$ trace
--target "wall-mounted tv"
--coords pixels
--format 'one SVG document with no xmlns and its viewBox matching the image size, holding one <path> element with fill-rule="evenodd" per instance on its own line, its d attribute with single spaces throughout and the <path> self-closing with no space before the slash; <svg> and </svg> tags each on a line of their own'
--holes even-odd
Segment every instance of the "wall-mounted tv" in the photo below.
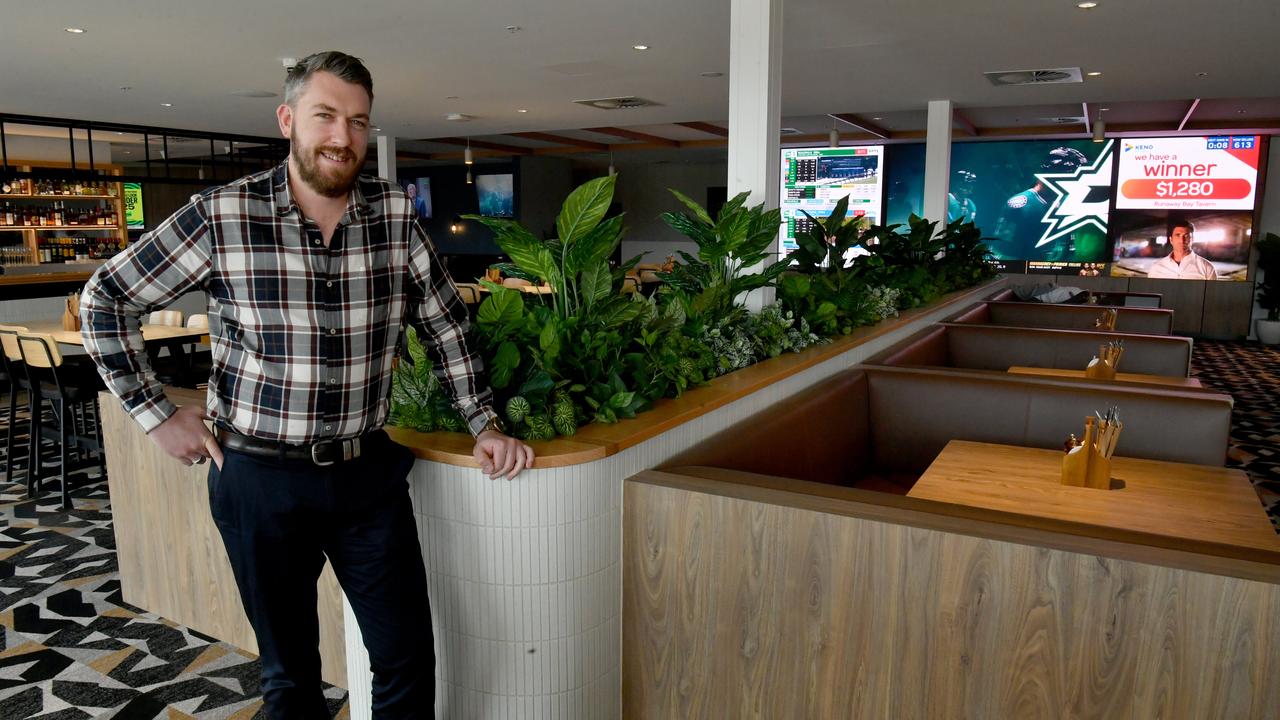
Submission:
<svg viewBox="0 0 1280 720">
<path fill-rule="evenodd" d="M 505 173 L 503 174 L 487 174 L 475 176 L 475 182 L 478 198 L 479 215 L 495 217 L 515 217 L 513 174 Z"/>
<path fill-rule="evenodd" d="M 1247 277 L 1254 210 L 1195 210 L 1187 211 L 1158 209 L 1154 210 L 1118 210 L 1111 216 L 1115 250 L 1110 275 L 1120 277 L 1146 277 L 1156 279 L 1229 280 L 1244 281 Z"/>
<path fill-rule="evenodd" d="M 138 230 L 145 229 L 145 216 L 143 200 L 142 187 L 140 183 L 123 183 L 123 197 L 128 230 Z"/>
<path fill-rule="evenodd" d="M 414 179 L 402 179 L 401 183 L 406 194 L 413 204 L 418 217 L 424 219 L 432 219 L 432 203 L 430 177 L 421 177 Z"/>
<path fill-rule="evenodd" d="M 1020 141 L 955 143 L 952 147 L 950 189 L 947 220 L 968 219 L 978 226 L 996 258 L 1016 268 L 1024 260 L 1047 266 L 1068 263 L 1103 263 L 1109 259 L 1107 222 L 1111 193 L 1113 142 L 1097 144 L 1087 140 Z M 922 214 L 925 145 L 891 147 L 886 208 L 886 223 L 905 223 L 911 214 Z"/>
<path fill-rule="evenodd" d="M 832 148 L 782 148 L 780 207 L 782 212 L 781 243 L 783 254 L 789 253 L 798 247 L 795 238 L 797 232 L 804 232 L 810 224 L 804 212 L 817 219 L 826 217 L 841 198 L 849 197 L 848 218 L 865 217 L 871 224 L 880 222 L 882 202 L 882 172 L 883 146 Z"/>
<path fill-rule="evenodd" d="M 1120 141 L 1116 199 L 1112 235 L 1114 250 L 1112 276 L 1142 276 L 1156 279 L 1247 280 L 1262 139 L 1254 134 L 1183 137 L 1129 138 Z"/>
</svg>

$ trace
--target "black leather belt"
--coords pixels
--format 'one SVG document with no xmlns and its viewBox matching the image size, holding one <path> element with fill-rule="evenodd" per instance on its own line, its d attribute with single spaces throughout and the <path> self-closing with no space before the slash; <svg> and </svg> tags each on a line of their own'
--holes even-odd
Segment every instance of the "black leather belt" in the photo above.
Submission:
<svg viewBox="0 0 1280 720">
<path fill-rule="evenodd" d="M 219 444 L 224 448 L 250 455 L 267 458 L 310 462 L 318 466 L 328 466 L 360 457 L 373 432 L 354 438 L 328 440 L 311 444 L 297 445 L 247 436 L 217 425 L 215 429 Z"/>
</svg>

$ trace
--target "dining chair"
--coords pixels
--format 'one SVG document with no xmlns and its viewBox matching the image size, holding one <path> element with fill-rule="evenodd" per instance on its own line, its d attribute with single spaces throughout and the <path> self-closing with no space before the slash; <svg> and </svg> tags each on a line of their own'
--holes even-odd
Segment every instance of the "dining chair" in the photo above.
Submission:
<svg viewBox="0 0 1280 720">
<path fill-rule="evenodd" d="M 148 315 L 147 324 L 177 327 L 184 327 L 184 317 L 182 311 L 172 310 L 158 310 L 152 312 Z"/>
<path fill-rule="evenodd" d="M 65 511 L 72 509 L 69 480 L 70 474 L 92 466 L 99 468 L 101 481 L 106 479 L 105 457 L 102 448 L 101 423 L 97 403 L 98 392 L 104 387 L 99 376 L 91 366 L 66 363 L 52 335 L 26 332 L 16 334 L 32 397 L 31 446 L 28 475 L 28 495 L 34 497 L 42 491 L 42 475 L 38 449 L 45 432 L 43 426 L 43 403 L 49 401 L 57 428 L 56 443 L 59 456 L 59 477 L 62 507 Z M 72 467 L 73 455 L 76 465 Z"/>
<path fill-rule="evenodd" d="M 15 455 L 19 426 L 21 420 L 18 402 L 19 394 L 28 390 L 28 383 L 18 340 L 18 334 L 27 332 L 26 326 L 8 325 L 0 325 L 0 370 L 7 379 L 8 389 L 5 466 L 4 483 L 12 483 L 15 466 L 19 464 Z M 32 396 L 28 393 L 28 406 Z"/>
</svg>

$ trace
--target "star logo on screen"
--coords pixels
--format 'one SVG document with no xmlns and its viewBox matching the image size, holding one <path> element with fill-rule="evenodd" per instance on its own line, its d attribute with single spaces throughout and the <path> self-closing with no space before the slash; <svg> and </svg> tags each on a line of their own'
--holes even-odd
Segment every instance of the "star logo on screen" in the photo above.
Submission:
<svg viewBox="0 0 1280 720">
<path fill-rule="evenodd" d="M 1085 227 L 1092 226 L 1106 233 L 1112 179 L 1113 141 L 1108 141 L 1097 158 L 1090 165 L 1078 168 L 1070 173 L 1043 173 L 1035 176 L 1044 186 L 1056 195 L 1041 221 L 1049 226 L 1036 244 L 1037 248 Z"/>
</svg>

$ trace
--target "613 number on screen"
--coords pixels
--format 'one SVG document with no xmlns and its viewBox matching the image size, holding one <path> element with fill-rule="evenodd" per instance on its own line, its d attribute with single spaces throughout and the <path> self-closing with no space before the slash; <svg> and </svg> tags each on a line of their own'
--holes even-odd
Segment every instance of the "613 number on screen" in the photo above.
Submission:
<svg viewBox="0 0 1280 720">
<path fill-rule="evenodd" d="M 1156 196 L 1161 198 L 1178 197 L 1212 197 L 1214 190 L 1214 183 L 1210 181 L 1163 181 L 1156 184 Z"/>
</svg>

